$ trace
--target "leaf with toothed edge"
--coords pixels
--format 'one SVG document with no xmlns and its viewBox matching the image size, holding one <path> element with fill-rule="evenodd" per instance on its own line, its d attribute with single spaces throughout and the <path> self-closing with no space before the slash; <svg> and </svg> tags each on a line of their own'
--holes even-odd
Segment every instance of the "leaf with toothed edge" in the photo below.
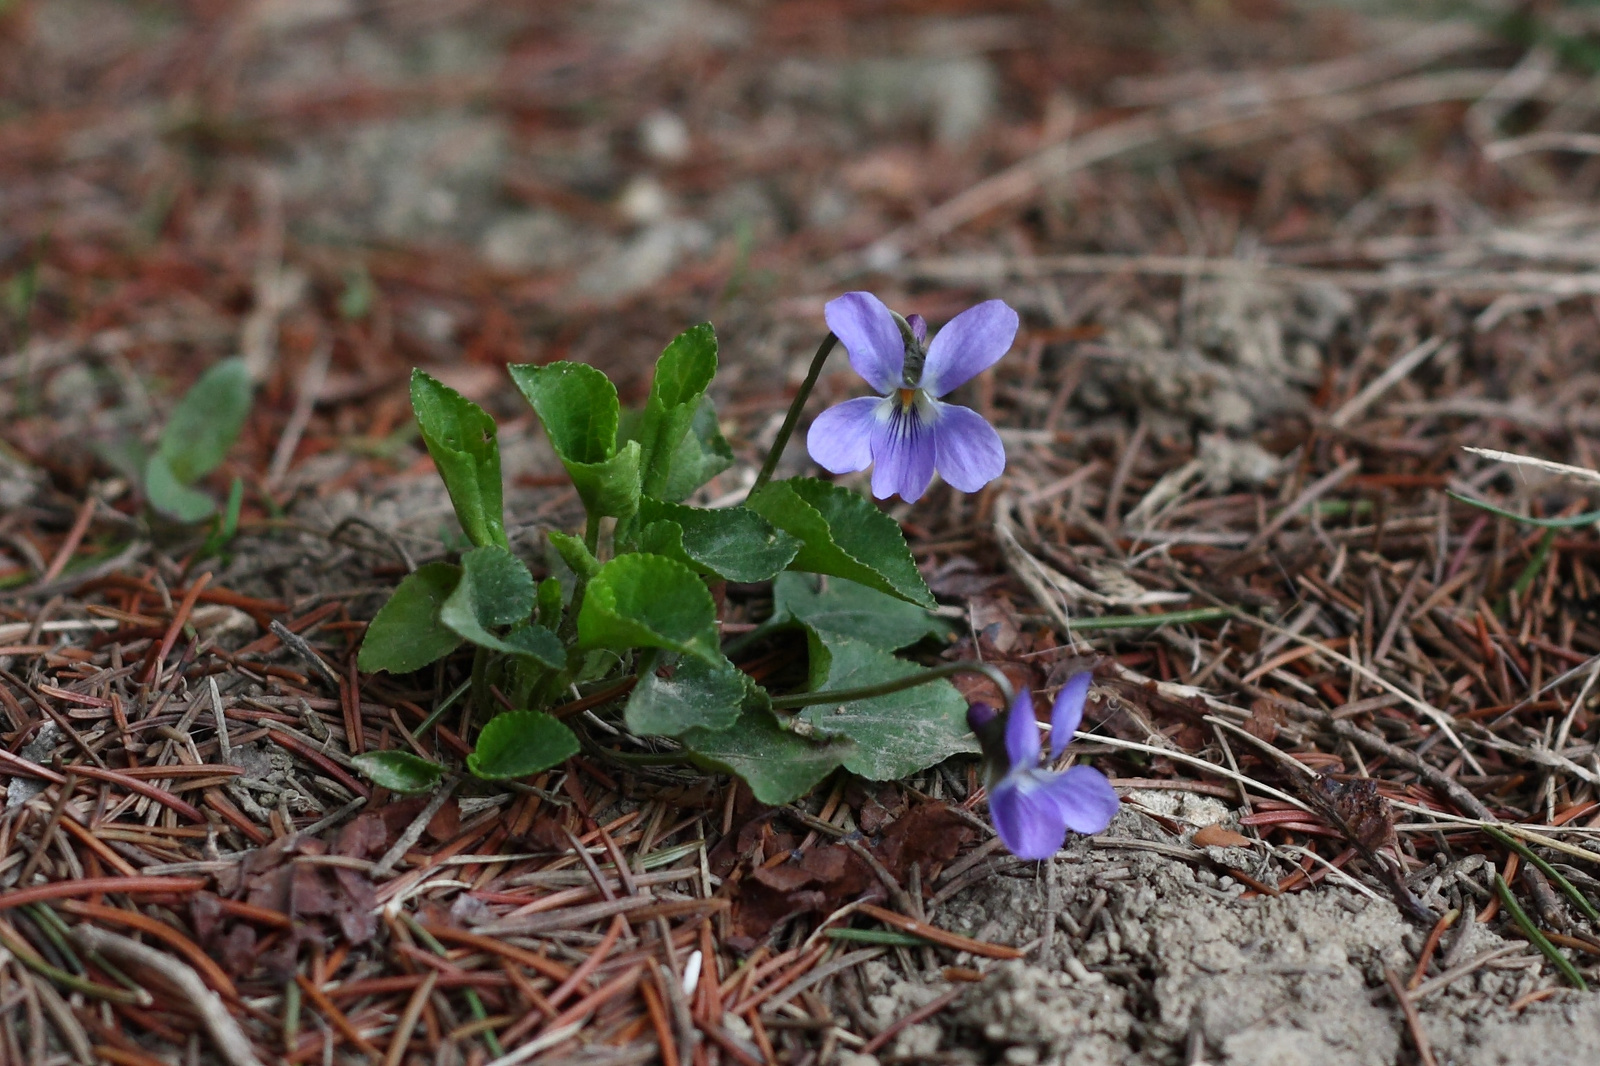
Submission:
<svg viewBox="0 0 1600 1066">
<path fill-rule="evenodd" d="M 503 713 L 490 720 L 480 732 L 475 750 L 468 758 L 468 768 L 477 777 L 489 780 L 505 780 L 523 777 L 546 770 L 577 754 L 581 745 L 570 729 L 551 715 L 534 711 L 513 711 Z"/>
<path fill-rule="evenodd" d="M 746 501 L 746 506 L 803 543 L 788 569 L 842 577 L 926 608 L 936 605 L 917 567 L 897 523 L 864 497 L 841 487 L 812 478 L 798 478 L 770 483 Z"/>
</svg>

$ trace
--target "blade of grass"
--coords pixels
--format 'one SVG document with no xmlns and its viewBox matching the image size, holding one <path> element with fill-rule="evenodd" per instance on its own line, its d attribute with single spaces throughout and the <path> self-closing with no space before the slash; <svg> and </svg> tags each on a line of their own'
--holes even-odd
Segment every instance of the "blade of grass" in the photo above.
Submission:
<svg viewBox="0 0 1600 1066">
<path fill-rule="evenodd" d="M 1583 991 L 1588 991 L 1587 983 L 1571 961 L 1561 954 L 1530 919 L 1515 898 L 1502 876 L 1497 872 L 1494 877 L 1495 888 L 1503 906 L 1529 941 L 1542 952 L 1573 986 Z"/>
<path fill-rule="evenodd" d="M 1576 887 L 1550 864 L 1526 846 L 1509 835 L 1494 827 L 1486 826 L 1484 830 L 1503 845 L 1514 850 L 1556 883 L 1574 904 L 1593 922 L 1600 924 L 1600 912 Z"/>
</svg>

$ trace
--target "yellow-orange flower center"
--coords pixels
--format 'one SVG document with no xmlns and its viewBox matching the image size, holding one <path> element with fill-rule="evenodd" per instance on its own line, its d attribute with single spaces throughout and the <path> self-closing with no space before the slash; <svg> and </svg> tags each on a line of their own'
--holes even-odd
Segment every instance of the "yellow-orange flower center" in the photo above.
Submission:
<svg viewBox="0 0 1600 1066">
<path fill-rule="evenodd" d="M 917 390 L 913 388 L 898 388 L 900 404 L 903 407 L 910 407 L 913 403 L 915 395 Z"/>
</svg>

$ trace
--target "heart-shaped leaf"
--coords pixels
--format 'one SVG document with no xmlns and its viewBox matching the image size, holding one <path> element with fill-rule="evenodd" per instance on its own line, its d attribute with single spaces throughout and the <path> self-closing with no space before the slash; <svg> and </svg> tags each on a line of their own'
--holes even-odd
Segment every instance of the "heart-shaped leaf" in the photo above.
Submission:
<svg viewBox="0 0 1600 1066">
<path fill-rule="evenodd" d="M 860 640 L 890 651 L 916 644 L 927 636 L 947 642 L 951 634 L 949 625 L 921 607 L 846 579 L 791 571 L 778 575 L 773 584 L 773 620 L 798 622 L 842 636 Z"/>
<path fill-rule="evenodd" d="M 771 483 L 750 497 L 745 506 L 763 515 L 774 525 L 804 542 L 788 568 L 843 577 L 924 607 L 936 605 L 918 570 L 897 524 L 865 498 L 840 486 L 807 477 Z"/>
<path fill-rule="evenodd" d="M 671 678 L 663 678 L 652 669 L 640 677 L 627 702 L 625 714 L 628 728 L 637 734 L 676 736 L 692 728 L 701 728 L 718 731 L 730 728 L 738 718 L 746 698 L 748 678 L 729 662 L 711 663 L 692 656 L 677 659 Z"/>
<path fill-rule="evenodd" d="M 534 711 L 514 711 L 500 714 L 488 722 L 480 732 L 476 749 L 468 758 L 468 768 L 477 777 L 490 780 L 504 780 L 524 777 L 550 768 L 579 753 L 580 745 L 572 731 L 551 715 Z"/>
<path fill-rule="evenodd" d="M 581 646 L 623 651 L 647 646 L 693 655 L 715 664 L 722 658 L 715 626 L 715 605 L 702 580 L 688 566 L 666 557 L 643 553 L 623 555 L 603 565 L 588 584 L 578 616 L 578 633 Z"/>
<path fill-rule="evenodd" d="M 503 518 L 503 494 L 496 426 L 492 418 L 480 407 L 419 369 L 413 371 L 411 382 L 412 405 L 425 444 L 444 482 L 460 525 L 473 545 L 508 547 Z"/>
<path fill-rule="evenodd" d="M 364 753 L 352 757 L 351 763 L 358 771 L 378 785 L 398 793 L 413 794 L 427 791 L 436 786 L 443 774 L 443 767 L 408 752 L 394 750 Z"/>
<path fill-rule="evenodd" d="M 791 802 L 805 795 L 855 751 L 855 745 L 847 738 L 809 739 L 790 730 L 771 712 L 758 708 L 745 712 L 733 727 L 722 731 L 694 728 L 681 737 L 693 761 L 705 769 L 737 775 L 749 785 L 755 798 L 762 803 L 774 805 Z"/>
<path fill-rule="evenodd" d="M 580 363 L 559 362 L 546 365 L 524 364 L 507 367 L 511 377 L 535 411 L 588 512 L 593 516 L 629 516 L 636 510 L 640 491 L 641 447 L 635 440 L 618 449 L 619 408 L 615 386 L 599 369 Z"/>
<path fill-rule="evenodd" d="M 676 558 L 703 573 L 738 582 L 757 582 L 772 579 L 795 557 L 801 542 L 780 531 L 759 514 L 744 507 L 717 509 L 695 508 L 645 497 L 641 501 L 639 518 L 642 525 L 640 549 Z M 676 528 L 676 537 L 669 528 L 650 532 L 652 526 L 665 522 Z"/>
<path fill-rule="evenodd" d="M 439 611 L 439 621 L 456 635 L 478 646 L 509 654 L 531 656 L 552 669 L 564 668 L 566 660 L 565 648 L 555 633 L 528 621 L 534 607 L 535 585 L 526 565 L 505 549 L 490 545 L 463 554 L 463 576 Z M 502 634 L 492 633 L 489 626 L 513 625 Z"/>
<path fill-rule="evenodd" d="M 685 330 L 667 346 L 657 363 L 650 393 L 635 432 L 642 449 L 642 490 L 646 495 L 659 496 L 669 483 L 673 457 L 688 432 L 701 400 L 717 369 L 717 343 L 714 331 L 709 322 Z"/>
<path fill-rule="evenodd" d="M 950 683 L 941 679 L 886 695 L 839 704 L 822 703 L 804 708 L 799 714 L 820 733 L 846 736 L 856 741 L 856 748 L 844 761 L 845 768 L 872 780 L 894 780 L 914 773 L 954 755 L 979 751 L 966 720 L 967 703 Z M 868 643 L 812 629 L 809 633 L 812 652 L 812 691 L 857 688 L 899 678 L 924 670 Z"/>
<path fill-rule="evenodd" d="M 527 566 L 507 549 L 493 546 L 466 551 L 461 558 L 465 581 L 470 582 L 478 620 L 485 625 L 508 625 L 527 620 L 533 608 L 535 585 Z"/>
<path fill-rule="evenodd" d="M 403 580 L 367 628 L 358 657 L 358 669 L 367 672 L 388 671 L 392 673 L 407 673 L 421 668 L 448 654 L 461 644 L 462 638 L 440 620 L 440 610 L 460 581 L 462 568 L 441 562 L 424 564 Z"/>
</svg>

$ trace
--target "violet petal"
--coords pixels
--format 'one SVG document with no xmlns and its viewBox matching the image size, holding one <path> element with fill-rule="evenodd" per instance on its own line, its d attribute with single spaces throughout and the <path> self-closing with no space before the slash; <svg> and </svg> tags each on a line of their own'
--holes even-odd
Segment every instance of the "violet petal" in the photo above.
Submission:
<svg viewBox="0 0 1600 1066">
<path fill-rule="evenodd" d="M 811 458 L 831 473 L 840 474 L 863 470 L 872 463 L 872 439 L 874 428 L 880 417 L 880 408 L 893 402 L 877 397 L 862 397 L 843 402 L 825 410 L 814 420 L 807 434 L 806 445 Z"/>
<path fill-rule="evenodd" d="M 1091 767 L 1078 765 L 1054 775 L 1040 791 L 1052 800 L 1064 825 L 1075 832 L 1086 835 L 1102 832 L 1107 828 L 1117 812 L 1120 801 L 1113 787 L 1104 775 Z"/>
<path fill-rule="evenodd" d="M 874 466 L 872 477 L 872 494 L 881 499 L 897 494 L 908 502 L 914 502 L 922 496 L 931 482 L 935 466 L 936 450 L 932 423 L 926 417 L 921 405 L 902 406 L 893 401 L 889 418 L 880 418 L 874 423 L 871 447 Z"/>
<path fill-rule="evenodd" d="M 963 311 L 950 321 L 934 337 L 929 347 L 920 386 L 932 396 L 942 397 L 992 365 L 1009 351 L 1018 329 L 1019 319 L 1017 312 L 1000 300 L 990 300 Z"/>
<path fill-rule="evenodd" d="M 1058 852 L 1064 843 L 1066 830 L 1057 800 L 1033 780 L 1023 775 L 1017 775 L 998 784 L 990 795 L 990 811 L 991 819 L 1002 842 L 1010 852 L 1020 858 L 1032 860 L 1048 859 Z"/>
<path fill-rule="evenodd" d="M 1052 708 L 1051 741 L 1051 761 L 1059 757 L 1081 724 L 1085 702 L 1092 678 L 1092 672 L 1082 671 L 1069 677 L 1058 694 Z"/>
<path fill-rule="evenodd" d="M 885 304 L 871 293 L 858 291 L 845 294 L 825 304 L 825 319 L 830 329 L 845 346 L 850 363 L 859 375 L 881 394 L 886 395 L 901 386 L 904 361 L 904 340 L 892 314 Z"/>
<path fill-rule="evenodd" d="M 1038 726 L 1034 713 L 1031 692 L 1025 688 L 1018 691 L 1010 707 L 1006 725 L 1005 737 L 1007 754 L 1012 771 L 1029 770 L 1037 767 L 1040 751 Z"/>
<path fill-rule="evenodd" d="M 996 430 L 976 412 L 966 407 L 935 402 L 936 420 L 935 427 L 936 465 L 944 480 L 954 488 L 965 493 L 975 492 L 1004 472 L 1006 459 L 1004 447 Z"/>
</svg>

